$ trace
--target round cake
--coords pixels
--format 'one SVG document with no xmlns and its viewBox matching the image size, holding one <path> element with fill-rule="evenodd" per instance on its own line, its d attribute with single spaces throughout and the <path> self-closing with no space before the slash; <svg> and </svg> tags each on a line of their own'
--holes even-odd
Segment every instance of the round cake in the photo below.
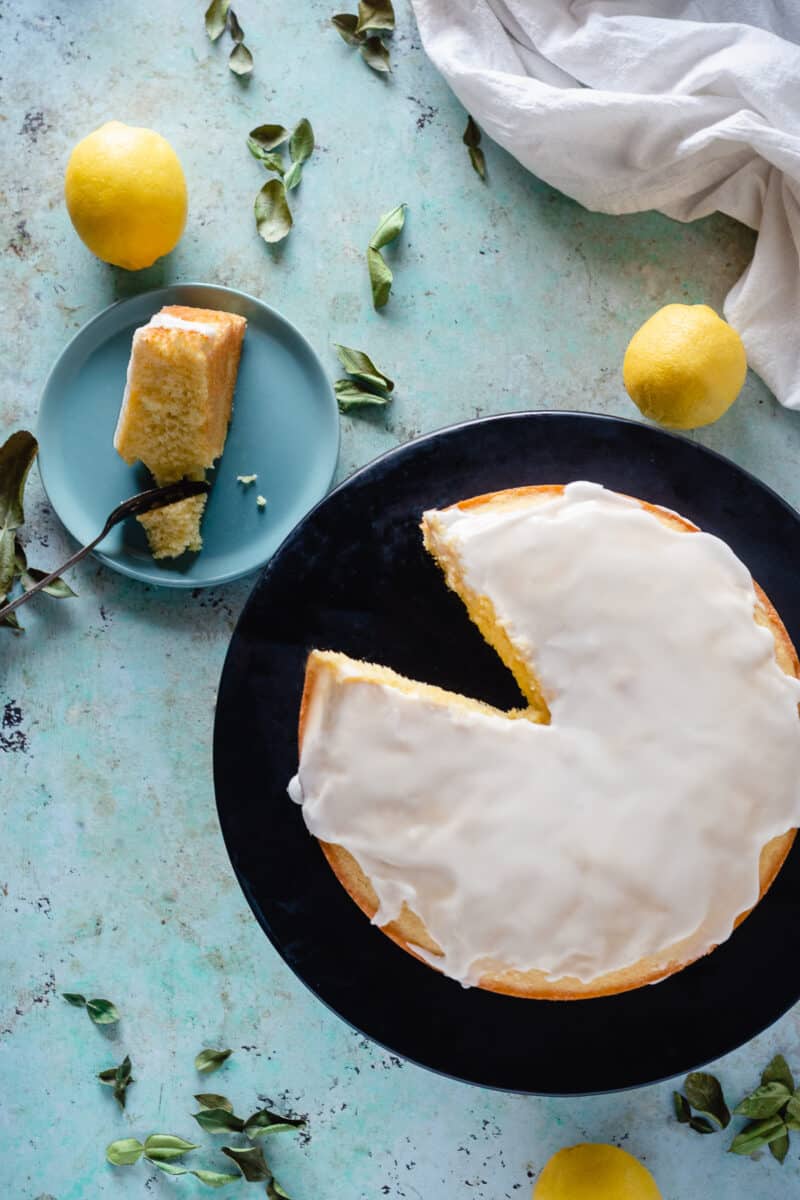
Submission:
<svg viewBox="0 0 800 1200">
<path fill-rule="evenodd" d="M 313 650 L 308 662 L 299 726 L 300 765 L 290 790 L 337 877 L 363 912 L 403 949 L 461 982 L 524 998 L 576 999 L 622 992 L 671 975 L 724 941 L 766 892 L 790 850 L 800 818 L 800 664 L 787 632 L 769 599 L 728 547 L 675 513 L 586 482 L 494 492 L 423 514 L 423 541 L 482 634 L 513 674 L 525 700 L 511 713 L 331 651 Z"/>
</svg>

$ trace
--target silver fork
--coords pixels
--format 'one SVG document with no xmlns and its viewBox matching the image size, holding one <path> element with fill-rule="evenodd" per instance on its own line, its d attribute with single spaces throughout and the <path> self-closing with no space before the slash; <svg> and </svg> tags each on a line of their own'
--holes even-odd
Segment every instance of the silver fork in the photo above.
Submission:
<svg viewBox="0 0 800 1200">
<path fill-rule="evenodd" d="M 141 492 L 120 503 L 110 514 L 98 536 L 80 549 L 58 568 L 40 580 L 32 587 L 0 609 L 0 621 L 55 580 L 94 549 L 117 524 L 129 517 L 140 515 L 186 498 L 208 492 L 211 485 L 206 481 L 195 481 L 183 480 L 175 483 Z"/>
</svg>

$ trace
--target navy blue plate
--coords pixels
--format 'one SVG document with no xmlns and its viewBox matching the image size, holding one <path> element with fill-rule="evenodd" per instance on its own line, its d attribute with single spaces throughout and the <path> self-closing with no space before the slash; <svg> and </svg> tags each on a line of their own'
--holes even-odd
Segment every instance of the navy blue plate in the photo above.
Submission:
<svg viewBox="0 0 800 1200">
<path fill-rule="evenodd" d="M 338 883 L 285 789 L 297 765 L 297 718 L 307 652 L 313 647 L 337 649 L 509 709 L 520 701 L 514 680 L 482 639 L 422 546 L 418 525 L 422 510 L 500 488 L 588 479 L 673 509 L 726 540 L 768 592 L 795 643 L 800 645 L 800 519 L 777 495 L 737 466 L 688 440 L 633 422 L 592 415 L 541 411 L 500 416 L 443 430 L 394 450 L 358 472 L 314 509 L 287 538 L 254 587 L 231 642 L 219 691 L 214 748 L 218 811 L 231 862 L 254 913 L 280 955 L 319 998 L 360 1031 L 410 1060 L 466 1081 L 516 1092 L 578 1094 L 630 1088 L 675 1075 L 736 1048 L 778 1018 L 800 995 L 800 845 L 795 847 L 765 899 L 726 943 L 704 959 L 663 982 L 614 997 L 570 1002 L 522 1000 L 462 987 L 412 958 L 369 924 Z"/>
</svg>

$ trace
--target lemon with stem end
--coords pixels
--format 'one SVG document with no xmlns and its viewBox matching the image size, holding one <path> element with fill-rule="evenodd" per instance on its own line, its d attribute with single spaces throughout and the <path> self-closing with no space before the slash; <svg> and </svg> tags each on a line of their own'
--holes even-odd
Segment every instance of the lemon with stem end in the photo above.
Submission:
<svg viewBox="0 0 800 1200">
<path fill-rule="evenodd" d="M 129 270 L 138 270 L 149 266 L 173 249 L 183 232 L 187 211 L 187 190 L 183 171 L 177 155 L 168 141 L 155 131 L 111 121 L 89 134 L 73 148 L 65 173 L 65 197 L 69 215 L 78 234 L 91 251 L 101 260 Z"/>
<path fill-rule="evenodd" d="M 623 364 L 623 380 L 628 393 L 643 415 L 667 428 L 690 429 L 708 425 L 722 416 L 736 399 L 744 383 L 747 365 L 744 347 L 737 332 L 706 305 L 669 304 L 659 310 L 640 327 L 628 345 Z"/>
<path fill-rule="evenodd" d="M 542 1171 L 533 1190 L 533 1200 L 662 1200 L 661 1194 L 650 1172 L 635 1158 L 625 1151 L 610 1145 L 585 1143 L 560 1150 L 549 1159 Z"/>
</svg>

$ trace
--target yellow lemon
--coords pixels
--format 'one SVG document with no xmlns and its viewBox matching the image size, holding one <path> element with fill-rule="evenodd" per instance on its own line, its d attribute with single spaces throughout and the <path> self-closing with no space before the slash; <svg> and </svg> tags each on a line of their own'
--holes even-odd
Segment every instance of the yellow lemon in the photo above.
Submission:
<svg viewBox="0 0 800 1200">
<path fill-rule="evenodd" d="M 169 142 L 153 130 L 110 121 L 80 141 L 72 151 L 65 174 L 65 197 L 70 217 L 77 232 L 89 249 L 103 261 L 131 270 L 148 267 L 158 258 L 172 250 L 183 232 L 187 210 L 186 183 L 179 159 Z"/>
<path fill-rule="evenodd" d="M 628 393 L 643 415 L 669 428 L 690 429 L 710 424 L 723 415 L 735 400 L 744 383 L 747 367 L 744 346 L 737 332 L 706 305 L 669 304 L 659 310 L 639 328 L 628 345 L 623 364 L 623 380 Z"/>
<path fill-rule="evenodd" d="M 560 1150 L 550 1158 L 540 1175 L 533 1192 L 533 1200 L 662 1200 L 659 1190 L 650 1172 L 630 1154 L 611 1145 L 586 1143 Z"/>
</svg>

